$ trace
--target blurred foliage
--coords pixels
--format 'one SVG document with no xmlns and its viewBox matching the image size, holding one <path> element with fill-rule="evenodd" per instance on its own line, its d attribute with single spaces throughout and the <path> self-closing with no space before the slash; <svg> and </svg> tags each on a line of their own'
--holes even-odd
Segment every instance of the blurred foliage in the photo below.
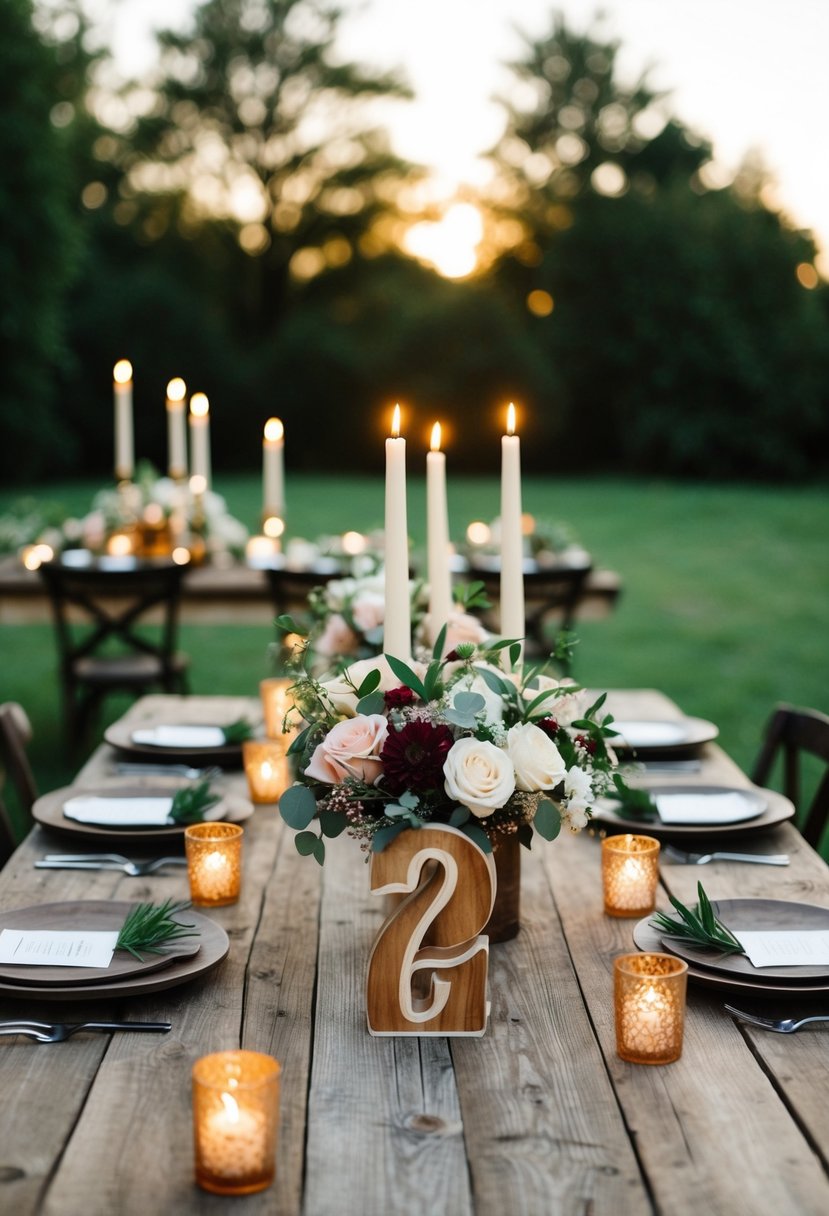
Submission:
<svg viewBox="0 0 829 1216">
<path fill-rule="evenodd" d="M 62 136 L 49 120 L 53 102 L 54 66 L 50 51 L 41 44 L 32 26 L 31 0 L 4 0 L 0 7 L 0 280 L 0 405 L 2 409 L 3 441 L 0 445 L 0 473 L 4 478 L 32 476 L 41 465 L 40 446 L 48 435 L 56 448 L 70 445 L 69 434 L 56 413 L 54 391 L 55 374 L 64 356 L 64 294 L 76 246 L 63 182 L 66 166 Z"/>
<path fill-rule="evenodd" d="M 618 43 L 595 31 L 577 32 L 553 14 L 549 34 L 527 43 L 515 63 L 503 137 L 491 154 L 496 175 L 480 205 L 499 252 L 484 274 L 452 283 L 400 253 L 401 233 L 421 216 L 397 209 L 402 189 L 424 172 L 396 159 L 369 104 L 377 97 L 405 104 L 408 89 L 398 75 L 368 72 L 336 58 L 337 15 L 321 0 L 203 0 L 186 31 L 160 33 L 158 65 L 144 79 L 121 85 L 80 0 L 50 0 L 36 14 L 40 41 L 31 33 L 29 0 L 7 0 L 0 10 L 0 143 L 5 151 L 0 189 L 0 289 L 8 354 L 0 366 L 0 407 L 15 454 L 0 458 L 11 477 L 70 467 L 102 474 L 112 463 L 110 370 L 117 357 L 128 356 L 135 366 L 136 452 L 163 468 L 166 448 L 164 385 L 175 374 L 211 397 L 216 465 L 226 469 L 256 467 L 261 423 L 274 412 L 285 419 L 292 468 L 377 468 L 386 407 L 397 398 L 412 407 L 412 429 L 441 416 L 455 467 L 486 471 L 496 464 L 504 401 L 520 401 L 527 469 L 580 468 L 701 476 L 817 477 L 829 463 L 822 422 L 829 404 L 829 290 L 801 286 L 798 267 L 814 275 L 815 244 L 765 205 L 767 175 L 750 160 L 726 186 L 706 142 L 675 118 L 644 77 L 628 86 L 617 78 Z"/>
</svg>

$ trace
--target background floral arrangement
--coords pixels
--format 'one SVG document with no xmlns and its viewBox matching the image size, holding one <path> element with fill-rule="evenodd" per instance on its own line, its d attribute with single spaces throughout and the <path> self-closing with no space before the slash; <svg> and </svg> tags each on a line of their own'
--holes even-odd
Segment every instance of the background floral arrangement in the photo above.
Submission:
<svg viewBox="0 0 829 1216">
<path fill-rule="evenodd" d="M 594 799 L 613 784 L 616 759 L 606 741 L 612 734 L 610 716 L 601 716 L 604 695 L 588 708 L 585 692 L 570 680 L 560 680 L 535 664 L 505 671 L 504 655 L 516 665 L 520 647 L 511 641 L 463 642 L 444 654 L 446 631 L 442 630 L 431 657 L 407 663 L 388 655 L 357 661 L 332 677 L 318 680 L 304 672 L 291 690 L 302 727 L 290 749 L 297 762 L 299 778 L 280 800 L 281 817 L 295 830 L 298 851 L 324 862 L 326 840 L 345 832 L 360 841 L 364 851 L 380 851 L 404 828 L 439 822 L 457 827 L 489 853 L 499 837 L 514 834 L 528 848 L 535 832 L 552 841 L 564 825 L 576 832 L 587 824 Z M 316 818 L 320 833 L 310 829 Z"/>
<path fill-rule="evenodd" d="M 540 518 L 526 514 L 522 517 L 524 556 L 535 560 L 541 565 L 552 562 L 560 555 L 569 550 L 581 547 L 570 525 L 563 522 Z M 477 557 L 500 557 L 501 523 L 499 516 L 487 524 L 477 520 L 467 527 L 465 546 L 466 556 L 473 561 Z"/>
</svg>

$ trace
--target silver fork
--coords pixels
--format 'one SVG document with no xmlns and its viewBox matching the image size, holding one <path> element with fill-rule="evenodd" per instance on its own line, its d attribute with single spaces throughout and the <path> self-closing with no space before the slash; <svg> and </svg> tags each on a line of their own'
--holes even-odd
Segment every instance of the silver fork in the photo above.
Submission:
<svg viewBox="0 0 829 1216">
<path fill-rule="evenodd" d="M 80 854 L 78 855 L 48 855 L 34 863 L 34 868 L 45 869 L 70 869 L 117 870 L 133 877 L 146 876 L 166 866 L 187 866 L 186 858 L 178 857 L 165 857 L 135 862 L 123 856 L 114 854 Z"/>
<path fill-rule="evenodd" d="M 222 775 L 222 769 L 217 766 L 208 766 L 202 768 L 179 764 L 117 762 L 116 769 L 119 775 L 146 776 L 180 776 L 190 780 L 203 779 L 215 779 Z"/>
<path fill-rule="evenodd" d="M 143 1032 L 169 1032 L 173 1025 L 168 1022 L 98 1022 L 94 1021 L 78 1023 L 44 1022 L 25 1020 L 5 1020 L 0 1023 L 0 1035 L 21 1035 L 34 1039 L 39 1042 L 62 1042 L 80 1031 L 99 1031 L 106 1032 L 128 1030 Z"/>
<path fill-rule="evenodd" d="M 724 1008 L 739 1019 L 750 1024 L 778 1033 L 788 1034 L 796 1031 L 806 1024 L 816 1022 L 829 1022 L 829 1014 L 815 1015 L 799 1018 L 786 1018 L 774 1019 L 766 1018 L 739 1010 L 726 1004 Z"/>
<path fill-rule="evenodd" d="M 726 861 L 781 866 L 789 865 L 789 856 L 785 854 L 746 854 L 727 852 L 694 853 L 681 850 L 669 844 L 664 844 L 662 850 L 667 859 L 680 864 L 703 865 L 713 861 Z"/>
</svg>

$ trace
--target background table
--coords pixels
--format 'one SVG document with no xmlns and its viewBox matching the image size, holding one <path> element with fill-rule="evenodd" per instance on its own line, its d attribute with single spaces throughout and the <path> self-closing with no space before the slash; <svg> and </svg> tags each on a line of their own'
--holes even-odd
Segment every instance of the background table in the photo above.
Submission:
<svg viewBox="0 0 829 1216">
<path fill-rule="evenodd" d="M 690 986 L 684 1056 L 670 1067 L 652 1068 L 625 1064 L 616 1057 L 611 993 L 613 957 L 632 948 L 631 923 L 602 915 L 598 839 L 585 833 L 523 852 L 523 929 L 516 940 L 491 947 L 491 1021 L 484 1039 L 373 1039 L 366 1033 L 363 990 L 367 951 L 384 916 L 355 843 L 342 837 L 331 845 L 324 870 L 296 853 L 292 835 L 272 808 L 260 808 L 246 827 L 243 894 L 239 905 L 210 912 L 231 935 L 231 954 L 216 972 L 187 986 L 128 1002 L 81 1005 L 0 1001 L 0 1017 L 98 1015 L 171 1020 L 168 1036 L 80 1036 L 54 1047 L 0 1038 L 0 1203 L 8 1212 L 76 1216 L 234 1211 L 343 1216 L 556 1214 L 777 1216 L 829 1211 L 829 1121 L 826 1117 L 829 1058 L 826 1029 L 785 1037 L 739 1026 L 722 1010 L 722 999 Z M 241 1046 L 275 1054 L 283 1063 L 282 1126 L 276 1187 L 244 1201 L 221 1200 L 193 1186 L 189 1072 L 193 1060 L 203 1053 Z M 764 895 L 829 905 L 829 869 L 786 823 L 750 845 L 762 851 L 789 851 L 793 864 L 783 870 L 732 864 L 663 868 L 663 884 L 688 901 L 700 876 L 713 897 Z M 185 894 L 186 879 L 179 872 L 134 880 L 115 874 L 32 870 L 33 860 L 63 843 L 37 829 L 0 876 L 0 907 L 75 898 L 158 899 Z M 659 693 L 611 694 L 618 717 L 672 716 L 677 710 Z M 746 780 L 717 746 L 708 745 L 701 774 L 676 778 L 682 784 Z M 80 774 L 89 783 L 112 770 L 112 751 L 103 746 Z M 145 698 L 131 713 L 152 717 L 160 698 Z M 225 783 L 241 791 L 242 775 L 230 774 Z"/>
</svg>

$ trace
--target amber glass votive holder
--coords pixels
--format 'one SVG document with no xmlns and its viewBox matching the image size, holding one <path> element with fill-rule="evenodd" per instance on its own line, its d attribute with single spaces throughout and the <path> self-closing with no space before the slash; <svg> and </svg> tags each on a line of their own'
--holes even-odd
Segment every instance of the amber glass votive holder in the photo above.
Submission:
<svg viewBox="0 0 829 1216">
<path fill-rule="evenodd" d="M 196 1183 L 205 1190 L 222 1195 L 244 1195 L 264 1190 L 272 1184 L 275 1176 L 280 1094 L 280 1063 L 270 1055 L 249 1051 L 230 1051 L 211 1054 L 197 1060 L 192 1069 Z"/>
<path fill-rule="evenodd" d="M 617 1053 L 624 1061 L 641 1064 L 667 1064 L 679 1059 L 682 1051 L 688 966 L 685 962 L 672 955 L 660 953 L 642 953 L 622 956 L 614 959 L 614 1000 Z"/>
<path fill-rule="evenodd" d="M 243 761 L 251 799 L 256 804 L 276 803 L 291 783 L 290 764 L 286 754 L 286 745 L 278 740 L 267 739 L 263 740 L 247 740 L 243 742 Z"/>
<path fill-rule="evenodd" d="M 296 681 L 289 677 L 275 677 L 260 681 L 259 688 L 263 709 L 265 732 L 269 739 L 282 740 L 286 747 L 290 739 L 290 732 L 282 732 L 286 715 L 293 706 L 293 699 L 289 691 Z"/>
<path fill-rule="evenodd" d="M 623 834 L 604 838 L 602 842 L 602 877 L 605 913 L 611 916 L 623 918 L 643 917 L 654 910 L 659 873 L 658 862 L 660 847 L 658 840 L 646 836 Z"/>
<path fill-rule="evenodd" d="M 241 853 L 243 830 L 239 825 L 220 822 L 191 824 L 185 828 L 185 845 L 191 900 L 194 905 L 215 907 L 231 904 L 238 900 L 241 887 Z"/>
</svg>

